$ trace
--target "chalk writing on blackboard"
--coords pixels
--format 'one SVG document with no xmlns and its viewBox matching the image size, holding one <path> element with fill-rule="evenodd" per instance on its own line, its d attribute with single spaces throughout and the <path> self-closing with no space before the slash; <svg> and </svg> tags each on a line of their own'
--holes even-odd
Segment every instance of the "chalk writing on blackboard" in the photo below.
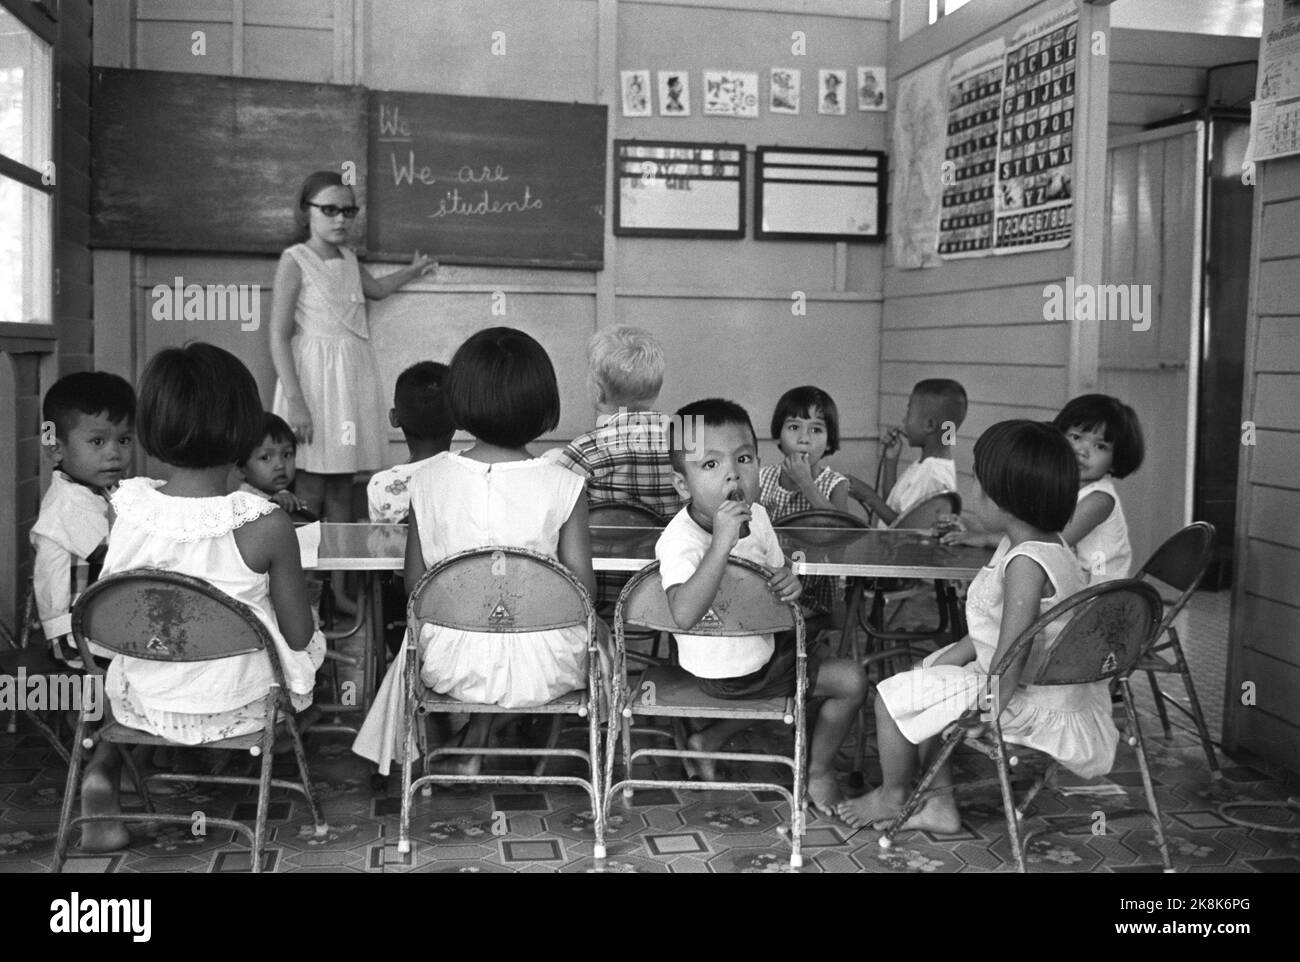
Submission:
<svg viewBox="0 0 1300 962">
<path fill-rule="evenodd" d="M 434 220 L 449 217 L 480 217 L 510 213 L 518 213 L 541 209 L 545 205 L 528 183 L 510 184 L 511 176 L 502 164 L 461 165 L 452 177 L 438 178 L 432 166 L 419 163 L 416 149 L 411 146 L 416 136 L 409 121 L 401 116 L 400 107 L 380 104 L 378 120 L 380 133 L 379 142 L 393 145 L 381 149 L 387 152 L 393 187 L 434 187 L 428 198 L 429 209 L 425 216 Z"/>
</svg>

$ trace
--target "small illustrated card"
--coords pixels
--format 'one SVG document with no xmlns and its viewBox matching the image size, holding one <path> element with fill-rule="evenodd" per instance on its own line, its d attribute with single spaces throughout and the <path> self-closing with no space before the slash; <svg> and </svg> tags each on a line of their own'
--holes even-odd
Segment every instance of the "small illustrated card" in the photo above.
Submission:
<svg viewBox="0 0 1300 962">
<path fill-rule="evenodd" d="M 821 69 L 819 73 L 819 114 L 842 115 L 846 114 L 846 94 L 847 70 Z"/>
<path fill-rule="evenodd" d="M 759 77 L 758 73 L 709 70 L 704 72 L 704 102 L 703 113 L 707 115 L 746 118 L 757 118 L 759 114 Z"/>
<path fill-rule="evenodd" d="M 650 70 L 621 70 L 622 111 L 623 117 L 647 117 L 652 115 L 650 98 L 651 94 Z"/>
<path fill-rule="evenodd" d="M 887 107 L 886 86 L 886 69 L 882 66 L 858 66 L 857 71 L 858 107 L 859 111 L 885 111 Z"/>
<path fill-rule="evenodd" d="M 779 114 L 798 114 L 800 109 L 801 73 L 800 69 L 772 67 L 770 74 L 770 89 L 769 112 Z"/>
<path fill-rule="evenodd" d="M 689 73 L 683 70 L 660 70 L 658 74 L 659 112 L 661 116 L 676 117 L 690 116 Z"/>
</svg>

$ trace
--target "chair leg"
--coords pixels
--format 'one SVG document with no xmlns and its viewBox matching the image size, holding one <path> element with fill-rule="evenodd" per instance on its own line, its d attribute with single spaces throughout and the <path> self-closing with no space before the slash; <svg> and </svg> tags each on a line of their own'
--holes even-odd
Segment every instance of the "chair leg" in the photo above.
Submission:
<svg viewBox="0 0 1300 962">
<path fill-rule="evenodd" d="M 142 777 L 130 747 L 124 744 L 119 744 L 117 748 L 123 760 L 125 767 L 136 786 L 141 797 L 145 811 L 151 814 L 154 810 L 153 802 L 149 792 L 146 780 Z"/>
<path fill-rule="evenodd" d="M 1020 822 L 1017 812 L 1005 750 L 999 739 L 994 759 L 997 769 L 1009 839 L 1014 857 L 1017 872 L 1027 874 L 1024 849 L 1020 828 Z"/>
<path fill-rule="evenodd" d="M 287 725 L 292 742 L 295 757 L 310 814 L 313 820 L 315 837 L 322 838 L 328 834 L 328 825 L 323 818 L 316 798 L 307 760 L 297 725 L 290 720 Z"/>
<path fill-rule="evenodd" d="M 66 747 L 53 728 L 45 722 L 38 712 L 28 710 L 25 714 L 28 718 L 37 728 L 66 764 L 70 761 L 70 755 Z M 16 724 L 18 712 L 16 708 L 11 714 L 8 731 L 12 733 L 16 732 Z"/>
<path fill-rule="evenodd" d="M 631 779 L 632 775 L 632 746 L 631 735 L 632 717 L 623 717 L 621 721 L 622 733 L 623 755 L 625 767 L 625 778 Z M 629 786 L 623 789 L 623 797 L 626 802 L 630 802 L 633 797 L 633 789 Z"/>
<path fill-rule="evenodd" d="M 1129 726 L 1129 744 L 1135 749 L 1155 835 L 1165 873 L 1174 873 L 1164 832 L 1157 799 L 1154 791 L 1137 714 L 1133 701 L 1129 681 L 1127 677 L 1119 679 Z"/>
<path fill-rule="evenodd" d="M 261 750 L 261 765 L 259 774 L 257 804 L 251 856 L 252 860 L 251 871 L 255 873 L 262 873 L 262 854 L 265 843 L 270 789 L 274 756 L 274 725 L 268 725 L 263 734 Z"/>
<path fill-rule="evenodd" d="M 1181 675 L 1193 717 L 1209 767 L 1212 779 L 1220 779 L 1221 775 L 1211 739 L 1206 725 L 1204 715 L 1194 685 L 1190 668 L 1183 652 L 1176 630 L 1171 627 L 1170 632 L 1178 670 Z"/>
<path fill-rule="evenodd" d="M 1172 731 L 1165 703 L 1165 696 L 1160 688 L 1156 674 L 1153 670 L 1146 672 L 1166 741 L 1172 737 Z"/>
<path fill-rule="evenodd" d="M 805 830 L 807 795 L 806 773 L 807 757 L 807 747 L 806 742 L 807 720 L 803 718 L 796 718 L 794 735 L 795 739 L 791 824 L 791 846 L 790 866 L 792 870 L 799 870 L 803 867 L 802 840 Z"/>
<path fill-rule="evenodd" d="M 407 854 L 411 852 L 410 829 L 414 756 L 417 740 L 414 730 L 417 725 L 423 726 L 424 718 L 416 718 L 408 700 L 403 707 L 402 715 L 404 728 L 401 789 L 402 795 L 399 825 L 398 853 Z M 422 768 L 427 775 L 427 754 Z"/>
<path fill-rule="evenodd" d="M 565 716 L 556 713 L 552 718 L 548 739 L 545 747 L 549 750 L 556 748 L 562 731 Z M 540 777 L 545 774 L 545 770 L 550 759 L 544 755 L 539 758 L 534 770 L 534 777 Z"/>
<path fill-rule="evenodd" d="M 87 727 L 83 718 L 79 722 L 75 733 L 62 805 L 51 869 L 53 875 L 61 872 L 65 863 L 71 827 L 72 809 L 76 799 L 81 778 L 81 771 L 85 750 L 83 743 L 87 733 Z"/>
<path fill-rule="evenodd" d="M 593 857 L 597 860 L 603 860 L 606 856 L 606 834 L 605 801 L 602 783 L 602 760 L 600 756 L 600 730 L 598 705 L 592 704 L 589 711 L 588 725 L 589 757 L 589 775 L 591 783 L 591 797 L 593 809 L 593 830 L 594 836 Z M 557 715 L 557 720 L 563 717 Z"/>
</svg>

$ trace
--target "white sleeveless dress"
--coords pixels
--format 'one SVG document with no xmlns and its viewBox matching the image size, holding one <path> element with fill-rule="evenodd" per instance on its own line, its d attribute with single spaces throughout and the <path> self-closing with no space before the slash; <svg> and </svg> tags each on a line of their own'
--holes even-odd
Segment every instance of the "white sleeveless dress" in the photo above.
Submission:
<svg viewBox="0 0 1300 962">
<path fill-rule="evenodd" d="M 269 574 L 252 571 L 244 562 L 233 534 L 237 528 L 277 509 L 271 501 L 239 491 L 222 497 L 194 498 L 169 497 L 156 490 L 166 482 L 143 478 L 124 479 L 111 501 L 117 514 L 101 576 L 142 567 L 156 567 L 201 579 L 253 609 L 275 643 L 295 711 L 311 704 L 316 670 L 324 660 L 325 642 L 318 630 L 302 652 L 290 649 L 280 632 L 269 594 Z M 121 723 L 194 746 L 259 730 L 265 718 L 260 706 L 274 679 L 268 656 L 259 652 L 202 662 L 177 664 L 117 656 L 111 662 L 104 685 L 115 718 Z"/>
<path fill-rule="evenodd" d="M 1078 494 L 1078 502 L 1082 502 L 1091 492 L 1097 491 L 1110 496 L 1115 504 L 1109 515 L 1077 543 L 1075 550 L 1079 563 L 1092 584 L 1127 578 L 1132 566 L 1132 550 L 1129 538 L 1126 519 L 1112 477 L 1106 476 L 1081 487 Z"/>
<path fill-rule="evenodd" d="M 410 515 L 418 523 L 423 559 L 428 568 L 452 554 L 479 547 L 506 546 L 523 548 L 556 558 L 560 531 L 585 488 L 581 477 L 542 458 L 490 464 L 463 457 L 459 452 L 444 452 L 431 458 L 409 479 Z M 418 640 L 422 682 L 435 691 L 466 701 L 496 704 L 507 708 L 534 707 L 587 685 L 587 634 L 584 627 L 504 634 L 480 633 L 428 626 Z M 411 641 L 409 634 L 389 669 L 353 746 L 353 751 L 376 762 L 384 773 L 401 752 L 402 671 Z"/>
<path fill-rule="evenodd" d="M 301 389 L 313 421 L 313 442 L 297 446 L 297 469 L 326 474 L 351 473 L 376 470 L 384 466 L 384 452 L 388 426 L 384 399 L 378 384 L 377 368 L 370 339 L 360 269 L 354 252 L 340 247 L 341 258 L 323 260 L 304 243 L 287 249 L 281 257 L 291 257 L 301 270 L 302 282 L 294 312 L 295 325 L 290 345 Z M 288 406 L 281 383 L 277 380 L 272 411 L 287 420 Z"/>
<path fill-rule="evenodd" d="M 1074 553 L 1063 544 L 1029 541 L 1012 548 L 1005 536 L 992 558 L 970 585 L 966 609 L 969 631 L 977 659 L 963 666 L 932 664 L 946 648 L 927 657 L 918 668 L 892 676 L 879 684 L 877 691 L 903 735 L 916 745 L 938 734 L 952 722 L 980 704 L 999 639 L 1003 609 L 1005 568 L 1018 555 L 1033 558 L 1044 570 L 1054 590 L 1040 602 L 1039 615 L 1087 586 Z M 1082 685 L 1062 686 L 1035 686 L 1022 683 L 1013 694 L 1001 718 L 1004 740 L 1044 751 L 1080 777 L 1091 778 L 1110 772 L 1119 736 L 1113 721 L 1107 682 Z M 1043 633 L 1030 650 L 1021 678 L 1033 677 L 1061 631 L 1057 628 Z"/>
</svg>

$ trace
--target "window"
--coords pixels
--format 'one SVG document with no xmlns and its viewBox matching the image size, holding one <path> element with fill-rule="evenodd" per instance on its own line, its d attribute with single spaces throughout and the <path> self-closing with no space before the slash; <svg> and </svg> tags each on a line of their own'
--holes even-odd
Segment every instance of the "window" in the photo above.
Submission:
<svg viewBox="0 0 1300 962">
<path fill-rule="evenodd" d="M 967 4 L 971 0 L 929 0 L 929 23 L 934 24 L 943 16 L 953 13 L 958 9 Z"/>
<path fill-rule="evenodd" d="M 0 322 L 48 322 L 52 320 L 53 193 L 58 176 L 53 164 L 53 54 L 49 31 L 37 31 L 44 13 L 29 3 L 25 9 L 8 1 L 0 9 Z"/>
</svg>

